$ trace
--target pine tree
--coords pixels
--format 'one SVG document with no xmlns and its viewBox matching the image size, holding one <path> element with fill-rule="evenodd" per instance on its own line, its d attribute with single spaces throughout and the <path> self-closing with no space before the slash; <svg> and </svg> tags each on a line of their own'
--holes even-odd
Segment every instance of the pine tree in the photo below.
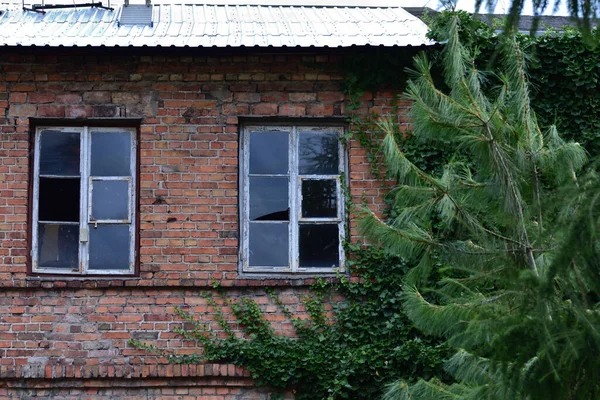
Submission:
<svg viewBox="0 0 600 400">
<path fill-rule="evenodd" d="M 503 38 L 499 50 L 499 64 L 493 72 L 478 71 L 472 57 L 459 41 L 459 26 L 456 18 L 449 25 L 442 63 L 444 85 L 438 85 L 432 75 L 430 63 L 425 55 L 418 55 L 406 93 L 414 103 L 412 110 L 415 137 L 425 142 L 449 142 L 458 155 L 437 175 L 420 169 L 402 153 L 392 121 L 382 121 L 380 126 L 386 135 L 382 145 L 388 171 L 398 182 L 393 191 L 393 218 L 384 222 L 368 211 L 362 221 L 362 229 L 372 242 L 414 263 L 403 287 L 405 311 L 414 324 L 425 333 L 444 337 L 457 352 L 446 362 L 446 369 L 456 379 L 452 385 L 436 380 L 391 384 L 385 399 L 532 399 L 600 399 L 600 211 L 600 185 L 595 173 L 577 176 L 586 161 L 585 151 L 577 144 L 564 142 L 553 127 L 542 131 L 530 106 L 525 54 L 514 37 Z"/>
</svg>

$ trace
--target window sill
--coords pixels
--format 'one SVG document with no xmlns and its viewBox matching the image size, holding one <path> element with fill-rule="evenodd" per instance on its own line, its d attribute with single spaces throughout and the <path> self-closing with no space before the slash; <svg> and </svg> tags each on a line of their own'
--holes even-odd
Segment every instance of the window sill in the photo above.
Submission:
<svg viewBox="0 0 600 400">
<path fill-rule="evenodd" d="M 61 281 L 84 281 L 88 280 L 99 281 L 110 281 L 117 280 L 121 281 L 128 280 L 139 280 L 139 277 L 131 276 L 95 276 L 91 275 L 83 276 L 80 275 L 76 276 L 54 275 L 50 275 L 46 276 L 27 276 L 25 281 L 50 281 L 54 282 Z"/>
<path fill-rule="evenodd" d="M 257 272 L 242 272 L 238 274 L 238 279 L 250 279 L 263 280 L 267 279 L 272 280 L 280 280 L 282 279 L 289 280 L 316 279 L 317 278 L 334 278 L 342 276 L 348 276 L 348 272 L 311 272 L 281 273 Z"/>
<path fill-rule="evenodd" d="M 352 278 L 347 272 L 331 273 L 283 273 L 276 275 L 262 272 L 252 273 L 245 272 L 239 274 L 233 283 L 221 282 L 222 286 L 247 287 L 293 287 L 310 286 L 317 283 L 320 279 L 329 282 L 338 282 L 343 277 Z"/>
<path fill-rule="evenodd" d="M 59 276 L 56 275 L 52 276 L 27 276 L 25 279 L 25 287 L 30 288 L 55 289 L 98 289 L 113 288 L 134 287 L 139 285 L 140 277 L 130 276 L 116 276 L 112 277 L 106 276 Z"/>
<path fill-rule="evenodd" d="M 182 277 L 171 279 L 151 277 L 135 277 L 131 276 L 125 277 L 105 277 L 81 276 L 77 277 L 53 276 L 27 276 L 21 284 L 15 286 L 20 288 L 49 289 L 103 289 L 110 288 L 149 289 L 158 288 L 179 289 L 191 289 L 189 288 L 208 290 L 214 288 L 215 280 L 208 278 L 186 278 Z M 316 283 L 321 279 L 330 282 L 336 282 L 343 277 L 353 281 L 357 279 L 345 271 L 344 273 L 302 274 L 283 274 L 277 275 L 261 273 L 230 274 L 222 279 L 218 280 L 218 284 L 224 288 L 250 288 L 273 287 L 307 287 Z"/>
</svg>

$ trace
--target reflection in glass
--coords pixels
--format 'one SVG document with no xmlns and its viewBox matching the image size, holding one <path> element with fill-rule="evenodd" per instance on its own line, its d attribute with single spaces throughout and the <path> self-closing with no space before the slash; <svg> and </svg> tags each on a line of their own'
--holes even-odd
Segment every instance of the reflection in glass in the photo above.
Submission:
<svg viewBox="0 0 600 400">
<path fill-rule="evenodd" d="M 301 224 L 299 227 L 299 267 L 304 268 L 316 267 L 323 268 L 332 268 L 339 267 L 339 233 L 337 224 Z"/>
<path fill-rule="evenodd" d="M 330 179 L 328 180 L 302 180 L 302 218 L 337 218 L 337 186 L 335 180 Z"/>
<path fill-rule="evenodd" d="M 102 181 L 94 180 L 92 188 L 92 219 L 99 220 L 128 220 L 129 216 L 128 206 L 129 198 L 128 190 L 129 188 L 129 182 L 125 180 L 110 180 Z"/>
<path fill-rule="evenodd" d="M 334 175 L 339 173 L 339 140 L 336 132 L 300 132 L 299 139 L 299 175 L 313 174 L 322 175 Z"/>
<path fill-rule="evenodd" d="M 40 145 L 40 160 L 39 171 L 40 175 L 79 175 L 80 171 L 80 137 L 78 132 L 65 132 L 59 131 L 45 130 L 41 132 Z"/>
<path fill-rule="evenodd" d="M 249 177 L 249 191 L 250 197 L 249 201 L 250 209 L 250 220 L 255 221 L 259 220 L 264 221 L 285 221 L 289 220 L 288 182 L 288 177 Z"/>
<path fill-rule="evenodd" d="M 98 270 L 129 270 L 130 256 L 130 246 L 129 225 L 99 225 L 95 228 L 94 224 L 89 224 L 89 269 Z"/>
<path fill-rule="evenodd" d="M 288 153 L 289 135 L 287 132 L 269 131 L 254 131 L 250 133 L 250 148 L 249 173 L 254 174 L 288 174 L 289 165 L 288 164 Z"/>
<path fill-rule="evenodd" d="M 91 141 L 91 176 L 130 176 L 130 161 L 132 145 L 130 132 L 92 132 Z"/>
<path fill-rule="evenodd" d="M 277 267 L 285 267 L 289 266 L 289 260 L 288 237 L 289 235 L 287 223 L 250 223 L 249 232 L 249 266 Z"/>
<path fill-rule="evenodd" d="M 40 223 L 38 226 L 38 268 L 50 268 L 78 270 L 79 226 L 75 225 L 48 224 Z"/>
<path fill-rule="evenodd" d="M 75 222 L 79 222 L 80 206 L 80 178 L 40 178 L 39 183 L 39 213 L 38 220 L 43 221 L 54 221 Z"/>
</svg>

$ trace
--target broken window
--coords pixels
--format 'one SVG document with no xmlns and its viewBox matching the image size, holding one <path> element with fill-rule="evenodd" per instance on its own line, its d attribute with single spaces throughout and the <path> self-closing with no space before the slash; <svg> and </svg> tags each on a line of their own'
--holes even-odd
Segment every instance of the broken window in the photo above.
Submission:
<svg viewBox="0 0 600 400">
<path fill-rule="evenodd" d="M 246 272 L 282 272 L 301 273 L 330 272 L 343 270 L 343 256 L 341 244 L 344 232 L 340 175 L 344 173 L 344 153 L 339 139 L 344 130 L 340 127 L 281 126 L 246 126 L 243 130 L 241 139 L 242 181 L 242 244 L 240 253 L 242 270 Z"/>
<path fill-rule="evenodd" d="M 78 127 L 74 128 L 37 128 L 35 138 L 32 238 L 32 273 L 71 274 L 132 274 L 134 270 L 135 164 L 135 129 Z"/>
</svg>

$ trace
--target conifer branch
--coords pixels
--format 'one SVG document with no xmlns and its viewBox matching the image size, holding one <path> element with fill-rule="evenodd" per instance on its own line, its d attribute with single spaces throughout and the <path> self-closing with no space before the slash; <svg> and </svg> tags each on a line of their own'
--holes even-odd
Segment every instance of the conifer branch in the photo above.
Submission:
<svg viewBox="0 0 600 400">
<path fill-rule="evenodd" d="M 449 385 L 435 380 L 393 384 L 385 400 L 494 399 L 544 399 L 563 400 L 600 398 L 600 385 L 588 378 L 600 375 L 600 365 L 596 356 L 600 351 L 600 190 L 600 177 L 594 171 L 584 178 L 576 176 L 586 162 L 585 152 L 578 144 L 564 142 L 553 127 L 542 134 L 530 99 L 526 68 L 527 56 L 512 37 L 498 48 L 503 61 L 498 69 L 487 74 L 492 82 L 486 81 L 459 40 L 458 20 L 454 19 L 449 26 L 443 62 L 443 76 L 448 90 L 436 87 L 426 56 L 418 56 L 413 77 L 407 87 L 407 96 L 414 101 L 411 112 L 416 140 L 448 142 L 460 155 L 461 163 L 449 162 L 440 175 L 420 169 L 408 158 L 394 138 L 394 126 L 388 121 L 380 125 L 386 136 L 383 142 L 383 154 L 389 172 L 398 179 L 391 218 L 387 223 L 370 213 L 361 223 L 362 232 L 373 242 L 415 264 L 406 276 L 401 298 L 408 317 L 423 332 L 444 338 L 458 353 L 446 364 L 448 372 L 458 381 Z M 490 87 L 496 82 L 501 85 L 497 90 Z"/>
</svg>

